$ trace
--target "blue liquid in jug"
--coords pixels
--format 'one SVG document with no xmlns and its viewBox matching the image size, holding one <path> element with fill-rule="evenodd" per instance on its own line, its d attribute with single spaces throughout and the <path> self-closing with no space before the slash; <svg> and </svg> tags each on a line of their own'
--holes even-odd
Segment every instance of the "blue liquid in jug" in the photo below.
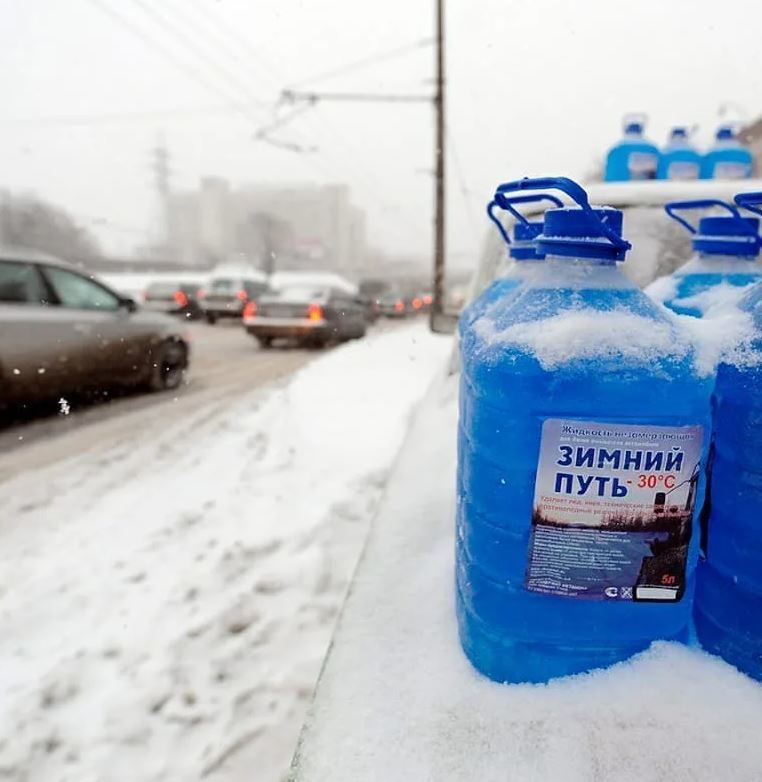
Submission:
<svg viewBox="0 0 762 782">
<path fill-rule="evenodd" d="M 690 348 L 678 349 L 681 339 L 677 334 L 654 350 L 630 350 L 633 334 L 673 333 L 674 327 L 666 315 L 611 264 L 550 257 L 540 278 L 530 281 L 502 307 L 491 304 L 490 314 L 463 325 L 461 336 L 462 369 L 460 403 L 456 552 L 457 612 L 461 642 L 474 666 L 492 679 L 505 682 L 539 682 L 616 663 L 646 648 L 655 639 L 687 640 L 699 537 L 691 514 L 681 504 L 700 505 L 702 491 L 696 465 L 682 464 L 682 472 L 692 478 L 678 490 L 681 505 L 673 505 L 658 482 L 651 493 L 660 514 L 645 524 L 630 519 L 626 531 L 615 528 L 625 514 L 615 500 L 609 522 L 597 528 L 555 527 L 538 516 L 538 464 L 545 435 L 569 425 L 608 435 L 598 441 L 595 435 L 571 443 L 584 449 L 616 441 L 618 429 L 635 454 L 637 438 L 688 438 L 696 464 L 704 452 L 712 380 L 697 375 Z M 580 343 L 563 336 L 566 355 L 551 366 L 530 344 L 521 342 L 521 330 L 536 324 L 552 353 L 555 317 L 565 313 L 575 318 L 601 317 L 600 328 L 579 333 Z M 574 475 L 573 489 L 562 502 L 602 503 L 612 486 L 604 470 L 593 469 L 587 477 Z M 620 487 L 650 476 L 653 471 L 617 471 Z M 636 317 L 637 328 L 612 341 L 622 315 Z M 670 582 L 652 582 L 660 567 Z M 517 329 L 519 337 L 503 339 Z"/>
<path fill-rule="evenodd" d="M 698 318 L 703 317 L 712 303 L 720 303 L 719 295 L 727 298 L 727 286 L 738 288 L 737 295 L 739 300 L 743 295 L 743 289 L 762 280 L 762 268 L 751 259 L 728 256 L 703 256 L 690 261 L 673 275 L 676 287 L 674 295 L 663 301 L 665 305 L 676 313 Z M 718 296 L 712 296 L 712 290 L 717 291 Z"/>
<path fill-rule="evenodd" d="M 705 557 L 699 564 L 695 611 L 696 630 L 701 644 L 755 679 L 762 681 L 762 536 L 759 531 L 762 520 L 762 369 L 750 355 L 747 365 L 724 363 L 719 367 L 714 398 L 714 444 L 711 477 L 711 511 L 709 515 Z M 752 347 L 753 354 L 762 359 L 762 285 L 757 285 L 742 301 L 741 308 L 753 315 L 756 334 Z"/>
</svg>

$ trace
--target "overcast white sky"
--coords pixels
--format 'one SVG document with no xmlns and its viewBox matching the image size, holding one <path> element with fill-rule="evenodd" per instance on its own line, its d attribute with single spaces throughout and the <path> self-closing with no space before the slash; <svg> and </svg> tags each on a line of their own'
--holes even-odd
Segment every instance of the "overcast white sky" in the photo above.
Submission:
<svg viewBox="0 0 762 782">
<path fill-rule="evenodd" d="M 432 115 L 428 105 L 318 105 L 292 124 L 283 137 L 320 148 L 316 154 L 298 155 L 252 141 L 257 124 L 269 121 L 279 90 L 355 60 L 432 35 L 433 1 L 417 0 L 0 0 L 0 187 L 31 190 L 71 210 L 117 252 L 143 241 L 158 214 L 149 165 L 151 148 L 162 132 L 171 152 L 174 188 L 193 187 L 202 175 L 217 174 L 239 183 L 298 180 L 349 182 L 356 202 L 367 210 L 371 241 L 392 251 L 429 253 L 431 240 Z M 452 254 L 475 254 L 486 226 L 482 209 L 496 183 L 525 174 L 583 175 L 618 134 L 623 113 L 642 110 L 650 115 L 649 135 L 662 142 L 672 123 L 699 124 L 699 141 L 709 141 L 722 102 L 732 103 L 731 118 L 753 118 L 762 113 L 759 59 L 762 6 L 758 0 L 739 0 L 725 5 L 714 0 L 448 0 L 449 129 L 461 176 L 450 162 L 449 249 Z M 433 50 L 424 47 L 395 60 L 303 87 L 316 89 L 422 93 L 432 88 Z M 135 27 L 170 54 L 154 50 L 129 28 Z M 48 120 L 67 117 L 87 119 L 81 125 Z M 134 113 L 142 116 L 115 121 L 107 115 Z M 241 114 L 229 104 L 247 105 Z"/>
</svg>

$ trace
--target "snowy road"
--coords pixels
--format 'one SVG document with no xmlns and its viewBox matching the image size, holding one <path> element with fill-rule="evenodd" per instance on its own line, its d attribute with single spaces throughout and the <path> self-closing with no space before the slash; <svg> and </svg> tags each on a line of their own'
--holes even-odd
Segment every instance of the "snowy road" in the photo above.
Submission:
<svg viewBox="0 0 762 782">
<path fill-rule="evenodd" d="M 449 339 L 429 335 L 424 325 L 412 323 L 321 355 L 286 383 L 233 395 L 198 391 L 172 404 L 137 409 L 92 425 L 110 429 L 103 439 L 88 434 L 84 448 L 60 446 L 34 470 L 10 470 L 0 484 L 0 552 L 3 576 L 0 595 L 0 778 L 21 782 L 135 782 L 185 782 L 198 779 L 277 782 L 285 772 L 348 581 L 412 409 L 449 351 Z M 45 445 L 40 440 L 14 452 L 22 459 Z M 185 404 L 182 417 L 164 412 Z M 54 442 L 69 442 L 79 429 Z"/>
</svg>

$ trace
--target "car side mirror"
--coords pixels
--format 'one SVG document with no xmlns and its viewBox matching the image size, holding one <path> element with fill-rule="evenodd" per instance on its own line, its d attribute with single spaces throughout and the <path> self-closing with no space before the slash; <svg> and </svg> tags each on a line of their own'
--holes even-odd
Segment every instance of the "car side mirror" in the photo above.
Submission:
<svg viewBox="0 0 762 782">
<path fill-rule="evenodd" d="M 138 307 L 137 302 L 133 299 L 129 297 L 124 297 L 120 299 L 119 306 L 124 309 L 129 313 L 133 313 L 137 311 Z"/>
</svg>

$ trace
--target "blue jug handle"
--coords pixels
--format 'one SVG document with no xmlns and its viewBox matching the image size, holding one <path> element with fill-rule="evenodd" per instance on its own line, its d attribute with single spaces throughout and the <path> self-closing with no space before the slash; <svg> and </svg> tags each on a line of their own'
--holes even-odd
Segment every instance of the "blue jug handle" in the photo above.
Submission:
<svg viewBox="0 0 762 782">
<path fill-rule="evenodd" d="M 495 207 L 499 207 L 510 212 L 517 220 L 525 223 L 529 222 L 525 216 L 512 206 L 512 204 L 539 202 L 544 200 L 549 201 L 558 207 L 563 206 L 562 200 L 550 194 L 542 193 L 508 197 L 501 193 L 496 192 L 494 197 L 487 207 L 487 213 L 489 218 L 496 226 L 506 244 L 510 245 L 511 241 L 509 236 L 502 223 L 494 213 Z"/>
<path fill-rule="evenodd" d="M 734 199 L 736 205 L 759 215 L 762 215 L 762 191 L 754 191 L 756 192 L 741 193 L 737 194 Z"/>
<path fill-rule="evenodd" d="M 678 211 L 683 211 L 703 209 L 714 207 L 721 207 L 728 211 L 737 221 L 743 233 L 750 235 L 757 236 L 757 234 L 742 218 L 737 208 L 733 205 L 717 199 L 699 199 L 695 200 L 672 202 L 665 205 L 664 209 L 668 216 L 685 227 L 692 234 L 697 234 L 697 228 L 688 222 L 688 220 L 675 213 Z M 762 203 L 762 194 L 756 194 L 758 202 Z M 749 207 L 744 204 L 745 208 Z"/>
<path fill-rule="evenodd" d="M 495 195 L 522 190 L 556 190 L 564 193 L 577 203 L 592 220 L 598 223 L 602 235 L 606 237 L 615 249 L 622 253 L 632 248 L 631 244 L 623 238 L 613 229 L 597 216 L 590 205 L 586 191 L 577 183 L 566 177 L 541 177 L 537 178 L 525 178 L 502 184 L 497 187 Z"/>
</svg>

